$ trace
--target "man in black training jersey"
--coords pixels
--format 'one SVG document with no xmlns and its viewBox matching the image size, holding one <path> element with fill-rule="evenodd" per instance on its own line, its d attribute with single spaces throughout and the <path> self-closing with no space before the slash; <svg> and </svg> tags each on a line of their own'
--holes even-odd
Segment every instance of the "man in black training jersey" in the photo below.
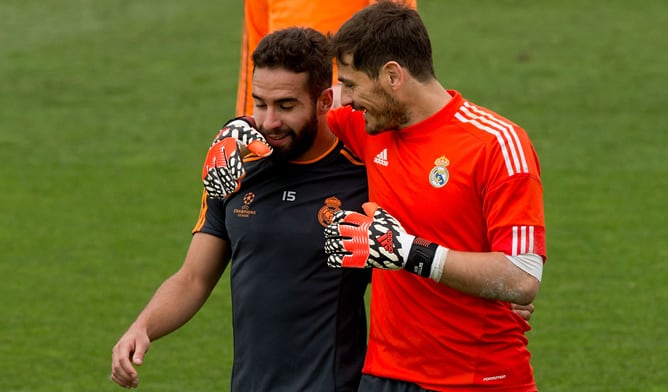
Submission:
<svg viewBox="0 0 668 392">
<path fill-rule="evenodd" d="M 366 348 L 366 320 L 363 296 L 370 277 L 369 270 L 332 269 L 327 266 L 322 237 L 323 230 L 337 209 L 360 209 L 367 196 L 365 168 L 327 128 L 326 115 L 332 104 L 332 63 L 324 36 L 312 29 L 290 28 L 266 36 L 253 54 L 255 66 L 253 81 L 254 117 L 238 118 L 226 124 L 215 139 L 202 172 L 207 189 L 203 197 L 201 211 L 188 252 L 181 269 L 163 283 L 133 324 L 114 347 L 112 359 L 112 379 L 123 387 L 137 387 L 139 378 L 133 365 L 141 364 L 150 342 L 175 330 L 187 322 L 204 303 L 230 261 L 234 335 L 234 362 L 231 386 L 232 391 L 356 391 Z M 218 186 L 217 169 L 236 170 L 238 180 Z M 250 153 L 243 156 L 238 140 L 249 146 Z"/>
</svg>

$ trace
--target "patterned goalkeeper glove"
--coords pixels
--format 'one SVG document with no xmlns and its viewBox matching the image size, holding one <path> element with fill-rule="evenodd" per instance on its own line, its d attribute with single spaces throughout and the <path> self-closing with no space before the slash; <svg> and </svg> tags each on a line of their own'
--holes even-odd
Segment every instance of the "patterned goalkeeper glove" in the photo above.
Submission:
<svg viewBox="0 0 668 392">
<path fill-rule="evenodd" d="M 328 255 L 328 266 L 335 268 L 347 267 L 358 268 L 375 268 L 395 270 L 403 269 L 421 276 L 439 280 L 447 253 L 447 249 L 436 244 L 414 236 L 407 233 L 398 221 L 375 203 L 368 202 L 362 205 L 366 215 L 351 211 L 339 211 L 335 213 L 332 223 L 325 228 L 325 251 Z"/>
<path fill-rule="evenodd" d="M 243 166 L 241 148 L 245 148 L 261 157 L 266 157 L 272 153 L 272 149 L 261 134 L 255 128 L 254 118 L 249 117 L 238 117 L 226 123 L 214 140 L 209 150 L 203 167 L 202 180 L 209 197 L 223 199 L 239 189 L 241 180 L 245 175 L 245 170 Z"/>
</svg>

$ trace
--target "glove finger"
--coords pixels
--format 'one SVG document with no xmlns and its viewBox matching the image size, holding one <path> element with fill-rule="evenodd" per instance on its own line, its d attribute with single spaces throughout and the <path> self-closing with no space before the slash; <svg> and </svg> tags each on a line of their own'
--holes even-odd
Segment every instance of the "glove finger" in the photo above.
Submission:
<svg viewBox="0 0 668 392">
<path fill-rule="evenodd" d="M 216 142 L 208 151 L 206 159 L 206 166 L 211 167 L 230 167 L 230 160 L 231 156 L 238 152 L 238 147 L 235 138 L 227 137 Z"/>
<path fill-rule="evenodd" d="M 351 238 L 355 236 L 367 236 L 367 229 L 372 220 L 368 217 L 353 211 L 340 210 L 335 212 L 331 223 L 326 227 L 324 232 L 325 238 L 335 238 L 344 237 Z"/>
<path fill-rule="evenodd" d="M 373 202 L 366 202 L 364 203 L 363 203 L 362 207 L 366 215 L 370 217 L 374 217 L 376 211 L 380 209 L 380 208 L 377 203 Z"/>
<path fill-rule="evenodd" d="M 363 222 L 371 221 L 371 218 L 357 212 L 348 210 L 339 210 L 334 213 L 332 220 L 332 224 L 344 222 L 350 224 L 356 224 L 354 225 L 360 224 Z"/>
<path fill-rule="evenodd" d="M 245 171 L 242 159 L 241 154 L 236 145 L 235 144 L 235 148 L 229 154 L 225 156 L 226 160 L 225 166 L 220 166 L 228 171 L 228 176 L 231 180 L 236 181 L 240 179 L 245 175 Z"/>
<path fill-rule="evenodd" d="M 343 267 L 350 268 L 367 268 L 371 266 L 367 264 L 368 255 L 363 252 L 359 252 L 354 254 L 344 249 L 344 244 L 348 244 L 352 240 L 339 238 L 338 240 L 329 240 L 325 245 L 325 250 L 328 255 L 327 263 L 330 268 L 339 268 Z"/>
<path fill-rule="evenodd" d="M 215 144 L 209 148 L 209 149 L 206 156 L 202 171 L 202 179 L 204 180 L 209 173 L 210 169 L 211 169 L 216 166 L 217 156 L 217 149 L 215 148 Z"/>
<path fill-rule="evenodd" d="M 325 243 L 327 244 L 327 240 L 330 239 L 335 239 L 339 237 L 340 237 L 339 229 L 339 225 L 335 223 L 332 223 L 325 227 L 324 234 L 324 238 L 326 239 Z"/>
<path fill-rule="evenodd" d="M 342 221 L 347 215 L 346 211 L 344 210 L 337 210 L 333 215 L 331 220 L 332 224 L 338 223 Z"/>
<path fill-rule="evenodd" d="M 208 151 L 202 171 L 202 178 L 203 184 L 209 196 L 214 197 L 223 197 L 224 193 L 222 188 L 220 185 L 220 180 L 216 168 L 218 159 L 217 156 L 217 149 L 212 146 Z"/>
<path fill-rule="evenodd" d="M 368 244 L 363 238 L 367 238 L 366 231 L 362 237 L 348 237 L 339 235 L 340 225 L 333 224 L 326 227 L 326 235 L 331 236 L 325 240 L 324 249 L 328 257 L 327 263 L 329 267 L 334 268 L 348 267 L 353 268 L 364 268 L 368 267 L 366 261 L 368 257 Z M 358 226 L 353 226 L 358 230 L 361 230 Z"/>
<path fill-rule="evenodd" d="M 349 268 L 369 268 L 372 266 L 366 262 L 369 258 L 367 250 L 366 253 L 363 249 L 359 249 L 355 253 L 343 255 L 341 259 L 341 266 Z"/>
<path fill-rule="evenodd" d="M 333 268 L 342 268 L 342 256 L 339 254 L 333 254 L 329 256 L 328 255 L 327 263 L 328 267 Z"/>
<path fill-rule="evenodd" d="M 240 130 L 243 129 L 244 123 L 247 127 L 249 125 L 241 120 L 235 120 L 227 124 L 222 128 L 214 139 L 211 145 L 214 145 L 223 139 L 228 138 L 239 139 L 240 135 Z"/>
<path fill-rule="evenodd" d="M 203 170 L 203 182 L 209 196 L 216 198 L 223 198 L 239 189 L 239 180 L 245 176 L 245 171 L 240 156 L 236 139 L 229 137 L 220 140 L 213 146 L 209 150 Z"/>
<path fill-rule="evenodd" d="M 324 245 L 325 253 L 328 255 L 327 262 L 328 267 L 333 268 L 339 268 L 343 267 L 343 258 L 350 253 L 344 249 L 343 242 L 345 239 L 340 236 L 338 232 L 338 225 L 332 224 L 325 229 L 326 239 Z"/>
<path fill-rule="evenodd" d="M 268 156 L 272 154 L 273 150 L 270 145 L 263 140 L 255 140 L 248 144 L 247 149 L 259 157 L 264 157 Z"/>
<path fill-rule="evenodd" d="M 342 236 L 368 238 L 368 228 L 374 219 L 365 215 L 352 211 L 345 211 L 343 217 L 338 224 L 338 231 Z"/>
<path fill-rule="evenodd" d="M 243 147 L 251 147 L 249 146 L 258 140 L 265 147 L 259 146 L 249 148 L 250 151 L 260 156 L 265 156 L 270 154 L 272 150 L 270 145 L 266 141 L 263 135 L 255 129 L 255 121 L 250 117 L 239 117 L 228 122 L 219 132 L 214 140 L 213 144 L 225 138 L 233 138 Z"/>
<path fill-rule="evenodd" d="M 206 177 L 203 181 L 204 186 L 209 196 L 215 198 L 225 198 L 230 192 L 226 189 L 225 182 L 221 178 L 216 168 L 211 168 L 208 173 Z"/>
<path fill-rule="evenodd" d="M 224 197 L 224 193 L 222 192 L 222 188 L 214 181 L 212 176 L 209 175 L 203 179 L 203 184 L 208 195 L 215 198 Z"/>
<path fill-rule="evenodd" d="M 260 157 L 265 157 L 269 155 L 273 152 L 272 147 L 267 142 L 263 135 L 249 124 L 249 123 L 243 120 L 232 121 L 228 126 L 231 136 L 236 138 L 239 144 Z"/>
<path fill-rule="evenodd" d="M 239 183 L 236 178 L 231 177 L 229 171 L 221 168 L 216 168 L 214 171 L 214 182 L 220 184 L 225 195 L 235 192 L 239 188 Z"/>
<path fill-rule="evenodd" d="M 231 180 L 234 181 L 241 179 L 245 175 L 245 171 L 237 142 L 237 140 L 231 137 L 228 137 L 221 140 L 212 147 L 215 159 L 207 161 L 207 165 L 215 167 L 218 171 L 219 177 L 227 181 Z"/>
</svg>

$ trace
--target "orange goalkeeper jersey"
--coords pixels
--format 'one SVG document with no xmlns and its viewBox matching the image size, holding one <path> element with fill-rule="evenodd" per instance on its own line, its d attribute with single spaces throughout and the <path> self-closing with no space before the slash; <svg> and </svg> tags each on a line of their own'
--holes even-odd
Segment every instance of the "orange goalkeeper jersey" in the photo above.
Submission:
<svg viewBox="0 0 668 392">
<path fill-rule="evenodd" d="M 478 252 L 499 251 L 509 255 L 533 253 L 546 257 L 542 190 L 538 158 L 525 131 L 500 115 L 467 101 L 457 91 L 448 91 L 454 97 L 444 108 L 428 119 L 399 131 L 391 131 L 372 136 L 366 134 L 363 114 L 347 107 L 331 111 L 328 118 L 329 126 L 367 166 L 370 198 L 396 218 L 408 232 L 455 250 Z M 433 281 L 405 271 L 373 270 L 369 344 L 363 373 L 415 383 L 428 390 L 466 391 L 472 388 L 489 388 L 496 391 L 535 391 L 535 386 L 525 332 L 530 329 L 529 324 L 511 310 L 511 304 L 468 295 Z"/>
<path fill-rule="evenodd" d="M 244 18 L 241 53 L 241 60 L 237 99 L 236 115 L 252 114 L 253 110 L 253 101 L 251 95 L 251 83 L 253 66 L 251 57 L 253 52 L 262 38 L 271 32 L 281 29 L 294 26 L 311 27 L 325 34 L 336 32 L 340 26 L 356 12 L 370 4 L 375 3 L 375 0 L 350 0 L 335 2 L 320 0 L 245 0 L 244 5 Z M 416 0 L 407 0 L 405 4 L 416 8 Z"/>
</svg>

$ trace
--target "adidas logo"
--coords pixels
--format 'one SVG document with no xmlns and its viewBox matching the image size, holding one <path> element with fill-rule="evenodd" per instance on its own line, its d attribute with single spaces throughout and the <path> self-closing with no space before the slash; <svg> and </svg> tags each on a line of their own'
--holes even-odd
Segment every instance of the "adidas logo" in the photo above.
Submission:
<svg viewBox="0 0 668 392">
<path fill-rule="evenodd" d="M 386 233 L 377 238 L 378 243 L 386 250 L 391 253 L 394 251 L 393 244 L 394 246 L 393 241 L 392 233 L 389 229 Z"/>
<path fill-rule="evenodd" d="M 374 159 L 374 163 L 388 167 L 389 163 L 387 159 L 387 150 L 385 147 Z"/>
</svg>

